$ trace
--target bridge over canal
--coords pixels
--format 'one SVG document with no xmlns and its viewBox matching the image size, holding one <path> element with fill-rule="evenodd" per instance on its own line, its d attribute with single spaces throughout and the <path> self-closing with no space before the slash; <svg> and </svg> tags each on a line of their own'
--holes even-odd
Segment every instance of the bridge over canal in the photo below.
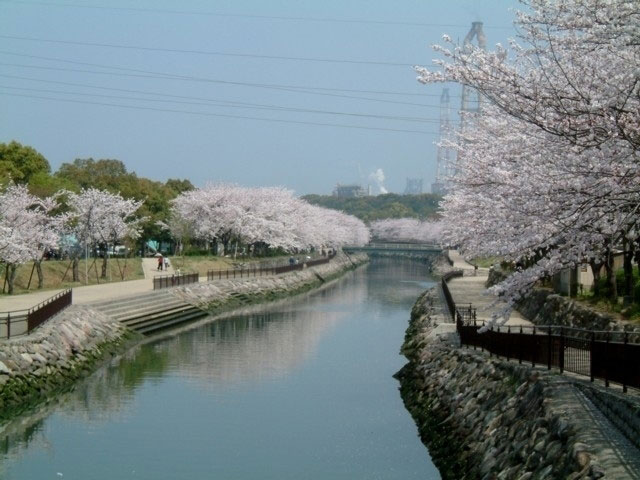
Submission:
<svg viewBox="0 0 640 480">
<path fill-rule="evenodd" d="M 444 248 L 440 245 L 432 244 L 408 243 L 371 243 L 364 246 L 344 246 L 343 251 L 350 253 L 360 252 L 371 253 L 396 253 L 429 254 L 438 254 L 442 252 Z"/>
</svg>

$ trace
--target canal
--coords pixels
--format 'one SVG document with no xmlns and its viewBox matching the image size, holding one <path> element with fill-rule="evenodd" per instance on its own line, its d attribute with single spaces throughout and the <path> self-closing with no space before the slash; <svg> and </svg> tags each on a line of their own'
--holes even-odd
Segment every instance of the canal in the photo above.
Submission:
<svg viewBox="0 0 640 480">
<path fill-rule="evenodd" d="M 0 478 L 11 479 L 116 480 L 127 479 L 218 479 L 222 480 L 267 479 L 440 479 L 439 475 L 417 435 L 416 427 L 403 405 L 393 375 L 406 361 L 398 354 L 412 306 L 419 294 L 432 284 L 425 266 L 414 261 L 375 260 L 322 290 L 279 303 L 256 307 L 221 319 L 209 320 L 150 340 L 118 361 L 101 369 L 68 393 L 26 415 L 2 425 Z"/>
</svg>

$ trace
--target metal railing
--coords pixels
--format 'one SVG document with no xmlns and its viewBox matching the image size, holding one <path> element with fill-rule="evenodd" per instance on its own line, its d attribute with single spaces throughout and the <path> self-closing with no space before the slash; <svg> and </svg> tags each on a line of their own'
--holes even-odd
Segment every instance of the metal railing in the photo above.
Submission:
<svg viewBox="0 0 640 480">
<path fill-rule="evenodd" d="M 245 278 L 262 276 L 275 274 L 276 267 L 256 267 L 252 268 L 229 269 L 221 270 L 207 270 L 207 281 L 235 278 Z"/>
<path fill-rule="evenodd" d="M 621 384 L 625 393 L 628 386 L 640 388 L 640 370 L 636 367 L 640 359 L 640 334 L 627 332 L 590 330 L 561 326 L 515 326 L 491 327 L 482 333 L 478 332 L 486 323 L 467 318 L 459 312 L 456 317 L 457 329 L 462 345 L 479 347 L 492 354 L 536 365 L 545 365 L 549 369 L 554 367 L 559 369 L 561 373 L 565 371 L 590 377 L 592 382 L 596 378 L 604 380 L 607 387 L 611 381 Z"/>
<path fill-rule="evenodd" d="M 447 284 L 448 280 L 458 277 L 462 277 L 464 273 L 463 270 L 453 270 L 444 274 L 441 279 L 441 285 L 442 289 L 449 312 L 452 320 L 456 320 L 456 307 L 449 289 Z"/>
<path fill-rule="evenodd" d="M 592 383 L 596 378 L 604 380 L 606 387 L 612 382 L 621 384 L 625 393 L 629 387 L 640 388 L 640 368 L 636 367 L 640 360 L 640 333 L 619 331 L 590 330 L 556 325 L 538 326 L 512 326 L 490 327 L 481 333 L 480 329 L 487 326 L 484 321 L 478 321 L 476 311 L 472 304 L 455 304 L 447 284 L 449 279 L 462 275 L 462 271 L 452 271 L 442 276 L 442 288 L 448 308 L 456 322 L 456 328 L 463 346 L 483 349 L 491 354 L 531 364 L 532 366 L 543 365 L 549 369 L 558 368 L 561 374 L 565 371 L 590 377 Z"/>
<path fill-rule="evenodd" d="M 302 270 L 307 267 L 311 267 L 329 263 L 335 257 L 335 253 L 324 257 L 313 260 L 308 260 L 294 264 L 288 264 L 272 266 L 258 266 L 234 269 L 216 270 L 211 270 L 207 271 L 207 281 L 237 278 L 245 278 L 269 275 L 276 275 L 289 272 Z"/>
<path fill-rule="evenodd" d="M 164 288 L 169 288 L 184 285 L 191 284 L 199 282 L 199 277 L 198 273 L 187 273 L 183 274 L 179 274 L 167 275 L 155 276 L 153 279 L 153 289 L 156 290 Z"/>
<path fill-rule="evenodd" d="M 5 331 L 3 337 L 11 338 L 13 329 L 14 335 L 28 334 L 55 315 L 63 310 L 72 304 L 72 289 L 67 289 L 49 298 L 29 309 L 20 310 L 5 312 L 0 312 L 0 326 L 3 326 Z"/>
</svg>

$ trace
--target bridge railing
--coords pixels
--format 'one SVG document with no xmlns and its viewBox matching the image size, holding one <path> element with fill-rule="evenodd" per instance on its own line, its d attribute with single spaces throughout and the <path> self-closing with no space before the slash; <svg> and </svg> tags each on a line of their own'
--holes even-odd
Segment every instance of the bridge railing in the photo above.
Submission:
<svg viewBox="0 0 640 480">
<path fill-rule="evenodd" d="M 436 244 L 427 244 L 405 243 L 370 243 L 363 246 L 344 246 L 342 250 L 387 250 L 391 251 L 398 250 L 408 251 L 406 250 L 426 251 L 424 250 L 433 251 L 441 251 L 443 246 Z"/>
</svg>

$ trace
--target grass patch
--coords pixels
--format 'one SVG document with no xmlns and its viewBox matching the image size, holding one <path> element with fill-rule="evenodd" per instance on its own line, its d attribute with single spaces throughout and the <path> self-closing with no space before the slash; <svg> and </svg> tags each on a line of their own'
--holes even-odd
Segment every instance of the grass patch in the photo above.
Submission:
<svg viewBox="0 0 640 480">
<path fill-rule="evenodd" d="M 503 261 L 502 257 L 495 257 L 481 257 L 473 258 L 470 262 L 471 264 L 476 265 L 480 268 L 488 268 L 495 264 L 499 264 Z"/>
<path fill-rule="evenodd" d="M 44 280 L 43 289 L 59 289 L 122 281 L 122 274 L 124 274 L 124 281 L 131 280 L 144 279 L 141 258 L 130 258 L 126 259 L 114 257 L 108 260 L 107 279 L 99 278 L 101 273 L 102 259 L 98 258 L 94 264 L 94 259 L 90 258 L 87 265 L 84 258 L 79 261 L 79 282 L 72 282 L 71 260 L 46 260 L 42 262 L 42 267 Z M 33 262 L 29 262 L 18 267 L 15 284 L 15 293 L 19 294 L 37 290 L 38 281 L 37 273 L 33 268 Z M 4 285 L 5 275 L 5 269 L 3 265 L 0 269 L 0 280 Z M 27 289 L 32 270 L 31 287 Z M 85 265 L 88 272 L 85 276 Z"/>
</svg>

